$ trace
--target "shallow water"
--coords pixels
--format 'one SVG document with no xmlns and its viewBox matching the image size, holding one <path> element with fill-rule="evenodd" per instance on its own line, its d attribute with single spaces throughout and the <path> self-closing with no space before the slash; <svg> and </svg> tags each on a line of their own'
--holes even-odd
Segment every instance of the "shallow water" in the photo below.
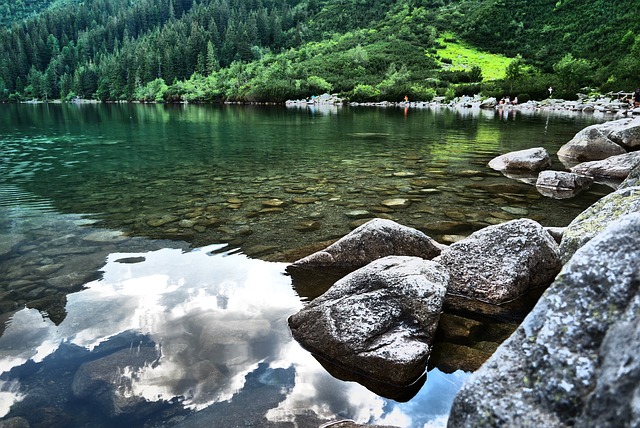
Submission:
<svg viewBox="0 0 640 428">
<path fill-rule="evenodd" d="M 294 426 L 313 426 L 338 418 L 408 427 L 443 424 L 453 396 L 468 373 L 433 368 L 417 395 L 404 404 L 378 396 L 357 383 L 336 380 L 291 338 L 285 321 L 309 296 L 297 295 L 283 269 L 305 247 L 340 237 L 368 218 L 381 216 L 418 228 L 444 242 L 491 224 L 525 216 L 549 226 L 561 226 L 610 189 L 598 185 L 570 200 L 552 200 L 539 195 L 534 187 L 505 178 L 485 166 L 492 157 L 510 151 L 544 145 L 551 154 L 583 127 L 606 117 L 443 110 L 131 105 L 0 105 L 0 317 L 5 325 L 0 341 L 0 415 L 27 418 L 32 426 L 144 426 Z M 97 390 L 107 378 L 128 400 L 119 407 L 98 397 Z M 386 200 L 405 199 L 403 208 L 389 208 Z"/>
</svg>

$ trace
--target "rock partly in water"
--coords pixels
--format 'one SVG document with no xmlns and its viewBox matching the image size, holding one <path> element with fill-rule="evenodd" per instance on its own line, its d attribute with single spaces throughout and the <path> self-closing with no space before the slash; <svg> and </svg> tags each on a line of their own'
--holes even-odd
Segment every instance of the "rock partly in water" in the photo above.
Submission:
<svg viewBox="0 0 640 428">
<path fill-rule="evenodd" d="M 537 222 L 527 219 L 519 219 L 496 225 L 487 227 L 471 234 L 467 239 L 455 243 L 443 250 L 441 255 L 433 259 L 448 269 L 451 276 L 448 294 L 474 299 L 493 304 L 502 304 L 515 299 L 531 289 L 548 286 L 561 268 L 558 245 L 548 232 Z"/>
<path fill-rule="evenodd" d="M 541 195 L 557 199 L 564 199 L 572 197 L 576 195 L 583 190 L 589 187 L 594 182 L 593 178 L 580 174 L 561 171 L 552 171 L 548 170 L 540 173 L 536 182 L 536 188 Z"/>
<path fill-rule="evenodd" d="M 323 250 L 316 252 L 293 263 L 287 267 L 287 271 L 293 275 L 299 270 L 333 270 L 350 272 L 366 265 L 372 261 L 389 255 L 408 256 L 414 256 L 426 259 L 431 259 L 440 253 L 442 246 L 418 230 L 404 226 L 390 220 L 381 219 L 377 218 L 369 221 Z"/>
<path fill-rule="evenodd" d="M 146 416 L 158 410 L 162 403 L 154 405 L 142 397 L 132 393 L 132 382 L 136 371 L 156 361 L 159 357 L 155 346 L 144 346 L 124 349 L 99 359 L 82 364 L 75 374 L 72 386 L 73 394 L 77 398 L 93 401 L 108 417 L 113 418 L 124 416 L 139 418 Z"/>
<path fill-rule="evenodd" d="M 623 180 L 628 176 L 632 169 L 640 163 L 640 152 L 632 152 L 614 156 L 598 161 L 583 162 L 570 168 L 572 172 L 598 178 L 610 178 Z"/>
<path fill-rule="evenodd" d="M 511 152 L 497 157 L 493 159 L 488 163 L 489 167 L 495 170 L 507 172 L 540 171 L 550 166 L 551 163 L 549 155 L 545 149 L 541 147 L 529 149 Z"/>
<path fill-rule="evenodd" d="M 640 425 L 640 403 L 638 399 L 640 380 L 639 338 L 640 302 L 638 275 L 640 271 L 640 213 L 626 216 L 613 224 L 577 252 L 520 327 L 477 372 L 468 379 L 455 399 L 450 415 L 449 426 L 456 427 L 561 427 L 574 426 L 615 427 Z"/>
<path fill-rule="evenodd" d="M 560 148 L 557 154 L 560 159 L 563 163 L 571 164 L 575 162 L 580 162 L 605 159 L 611 156 L 626 153 L 626 150 L 619 145 L 612 141 L 607 136 L 608 133 L 603 131 L 599 125 L 592 125 L 585 128 L 576 134 L 574 138 Z"/>
<path fill-rule="evenodd" d="M 443 267 L 435 262 L 415 257 L 390 256 L 377 260 L 339 280 L 326 292 L 300 311 L 289 318 L 289 325 L 295 339 L 311 352 L 337 365 L 380 381 L 395 385 L 409 385 L 424 374 L 443 303 L 449 276 Z"/>
<path fill-rule="evenodd" d="M 567 262 L 577 250 L 599 233 L 603 231 L 610 223 L 629 213 L 640 212 L 640 186 L 634 187 L 622 188 L 604 197 L 588 208 L 576 217 L 566 228 L 560 246 L 560 252 L 563 263 Z"/>
</svg>

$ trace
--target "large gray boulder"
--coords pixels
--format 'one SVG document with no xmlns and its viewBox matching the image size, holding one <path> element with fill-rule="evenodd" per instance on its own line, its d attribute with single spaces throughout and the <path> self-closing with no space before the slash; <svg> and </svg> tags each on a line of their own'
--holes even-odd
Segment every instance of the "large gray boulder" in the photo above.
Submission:
<svg viewBox="0 0 640 428">
<path fill-rule="evenodd" d="M 331 288 L 300 311 L 289 318 L 289 325 L 294 338 L 311 352 L 337 365 L 380 381 L 395 385 L 409 385 L 424 373 L 431 350 L 431 343 L 436 330 L 446 291 L 449 276 L 445 269 L 437 263 L 415 257 L 401 257 L 391 256 L 377 260 L 339 280 Z"/>
<path fill-rule="evenodd" d="M 326 248 L 294 262 L 285 269 L 289 272 L 293 273 L 300 270 L 317 270 L 332 269 L 350 272 L 366 265 L 372 261 L 390 255 L 420 257 L 426 259 L 431 259 L 439 254 L 443 246 L 423 233 L 415 229 L 401 225 L 391 220 L 376 218 L 364 224 Z"/>
<path fill-rule="evenodd" d="M 563 199 L 575 196 L 581 191 L 589 187 L 594 182 L 593 178 L 580 174 L 561 171 L 553 171 L 549 170 L 540 172 L 536 182 L 536 188 L 542 195 L 558 199 Z"/>
<path fill-rule="evenodd" d="M 584 245 L 595 236 L 601 232 L 611 223 L 616 221 L 621 217 L 629 213 L 640 212 L 640 186 L 622 188 L 604 197 L 595 203 L 580 214 L 567 226 L 560 244 L 560 251 L 562 262 L 566 263 L 580 247 Z"/>
<path fill-rule="evenodd" d="M 448 268 L 451 277 L 448 290 L 448 294 L 470 298 L 493 304 L 501 304 L 515 299 L 531 289 L 548 286 L 561 268 L 558 245 L 549 233 L 537 222 L 527 219 L 519 219 L 481 229 L 468 237 L 451 245 L 433 260 Z"/>
<path fill-rule="evenodd" d="M 154 346 L 142 346 L 121 350 L 104 357 L 82 364 L 75 374 L 72 386 L 72 390 L 75 397 L 93 402 L 110 418 L 125 416 L 136 419 L 146 416 L 158 410 L 162 403 L 151 403 L 142 397 L 132 393 L 132 383 L 136 370 L 152 364 L 160 357 Z M 133 375 L 127 375 L 126 371 L 133 371 Z"/>
<path fill-rule="evenodd" d="M 604 427 L 636 427 L 640 425 L 640 402 L 637 398 L 640 382 L 639 336 L 640 310 L 639 278 L 640 266 L 640 214 L 631 214 L 614 223 L 576 253 L 522 324 L 483 366 L 466 381 L 454 401 L 449 420 L 449 427 Z"/>
<path fill-rule="evenodd" d="M 608 132 L 602 130 L 600 125 L 591 125 L 578 132 L 571 140 L 560 148 L 557 155 L 564 164 L 566 158 L 568 162 L 575 161 L 580 162 L 605 159 L 611 156 L 626 153 L 626 150 L 608 138 Z"/>
<path fill-rule="evenodd" d="M 607 136 L 614 142 L 628 150 L 636 150 L 640 148 L 640 119 L 634 119 L 634 120 L 616 128 Z"/>
<path fill-rule="evenodd" d="M 492 169 L 500 171 L 509 172 L 540 171 L 550 166 L 551 164 L 550 158 L 548 152 L 542 147 L 528 149 L 506 153 L 491 160 L 488 165 Z"/>
<path fill-rule="evenodd" d="M 569 169 L 574 173 L 585 175 L 598 178 L 602 178 L 625 179 L 634 167 L 640 163 L 640 151 L 627 153 L 610 157 L 604 160 L 585 162 L 578 164 Z"/>
</svg>

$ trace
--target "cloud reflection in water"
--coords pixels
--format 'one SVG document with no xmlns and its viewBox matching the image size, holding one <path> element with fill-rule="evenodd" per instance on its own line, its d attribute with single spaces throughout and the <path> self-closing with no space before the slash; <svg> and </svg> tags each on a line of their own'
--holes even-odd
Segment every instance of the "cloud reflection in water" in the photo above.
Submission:
<svg viewBox="0 0 640 428">
<path fill-rule="evenodd" d="M 173 248 L 145 253 L 114 253 L 107 258 L 102 279 L 88 284 L 85 290 L 68 296 L 67 318 L 57 327 L 34 310 L 25 309 L 16 313 L 0 340 L 0 369 L 5 372 L 30 360 L 37 363 L 54 353 L 63 342 L 91 350 L 120 334 L 131 331 L 147 336 L 155 345 L 161 356 L 157 362 L 135 370 L 125 370 L 122 374 L 131 386 L 129 393 L 154 401 L 183 397 L 182 405 L 195 410 L 202 410 L 216 403 L 230 403 L 241 393 L 251 393 L 245 385 L 251 374 L 260 372 L 259 382 L 280 387 L 284 399 L 266 412 L 266 419 L 275 424 L 295 421 L 299 415 L 313 412 L 319 421 L 350 418 L 362 423 L 384 423 L 407 427 L 435 426 L 444 423 L 453 396 L 466 376 L 461 371 L 447 376 L 434 369 L 420 393 L 407 403 L 398 403 L 379 397 L 357 383 L 340 381 L 330 376 L 318 362 L 292 339 L 286 323 L 287 317 L 301 308 L 302 304 L 284 273 L 285 265 L 250 259 L 240 254 L 218 254 L 219 246 L 208 246 L 187 253 Z M 4 408 L 29 391 L 15 391 L 9 399 L 2 394 Z M 293 385 L 284 379 L 279 385 L 278 373 L 289 373 L 292 367 L 295 374 Z M 260 400 L 260 393 L 256 392 L 255 400 Z"/>
</svg>

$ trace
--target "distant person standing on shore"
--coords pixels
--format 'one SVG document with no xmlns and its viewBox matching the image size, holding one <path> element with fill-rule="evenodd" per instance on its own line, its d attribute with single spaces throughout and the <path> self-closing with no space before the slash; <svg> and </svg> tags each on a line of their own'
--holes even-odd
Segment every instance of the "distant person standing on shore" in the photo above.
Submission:
<svg viewBox="0 0 640 428">
<path fill-rule="evenodd" d="M 549 94 L 549 98 L 553 97 L 552 96 L 553 91 L 553 87 L 550 86 L 548 89 Z"/>
<path fill-rule="evenodd" d="M 640 88 L 637 88 L 634 93 L 633 96 L 632 101 L 633 99 L 633 104 L 634 108 L 639 107 L 640 107 Z"/>
</svg>

